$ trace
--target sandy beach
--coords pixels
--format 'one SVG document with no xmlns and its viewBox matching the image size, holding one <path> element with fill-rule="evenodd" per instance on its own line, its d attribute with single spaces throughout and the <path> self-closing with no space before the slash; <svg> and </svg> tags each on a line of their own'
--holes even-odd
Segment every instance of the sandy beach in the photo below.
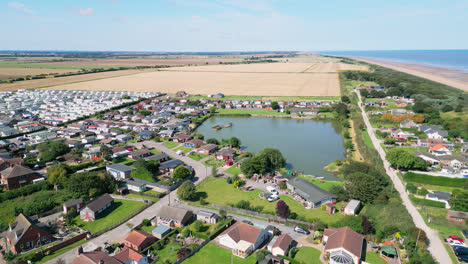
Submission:
<svg viewBox="0 0 468 264">
<path fill-rule="evenodd" d="M 351 57 L 354 59 L 360 60 L 366 62 L 378 65 L 396 70 L 428 79 L 451 86 L 452 86 L 465 91 L 468 91 L 468 73 L 463 72 L 454 70 L 420 65 L 412 64 L 408 64 L 392 62 L 382 61 L 378 60 L 359 57 Z"/>
</svg>

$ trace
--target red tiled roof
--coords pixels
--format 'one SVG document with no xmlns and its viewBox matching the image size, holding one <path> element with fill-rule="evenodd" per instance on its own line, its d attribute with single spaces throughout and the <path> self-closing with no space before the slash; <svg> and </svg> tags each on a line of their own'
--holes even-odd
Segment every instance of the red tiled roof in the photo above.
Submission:
<svg viewBox="0 0 468 264">
<path fill-rule="evenodd" d="M 363 235 L 356 232 L 348 227 L 344 227 L 329 231 L 328 232 L 329 228 L 324 231 L 324 235 L 328 235 L 327 243 L 325 247 L 325 251 L 326 251 L 338 248 L 343 248 L 345 249 L 359 258 L 361 257 L 363 240 Z"/>
<path fill-rule="evenodd" d="M 150 234 L 146 232 L 139 230 L 134 230 L 129 234 L 125 240 L 125 241 L 137 246 L 137 247 L 141 247 L 144 242 L 148 239 L 152 238 L 154 237 Z"/>
<path fill-rule="evenodd" d="M 143 256 L 143 255 L 132 249 L 127 247 L 123 247 L 125 248 L 118 254 L 113 257 L 121 262 L 128 263 L 123 260 L 125 260 L 130 259 L 138 263 Z"/>
</svg>

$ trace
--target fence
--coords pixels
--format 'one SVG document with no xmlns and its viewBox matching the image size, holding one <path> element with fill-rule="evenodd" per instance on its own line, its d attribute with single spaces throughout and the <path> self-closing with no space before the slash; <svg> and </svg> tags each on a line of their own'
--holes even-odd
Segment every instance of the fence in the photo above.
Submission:
<svg viewBox="0 0 468 264">
<path fill-rule="evenodd" d="M 143 198 L 131 197 L 124 196 L 112 194 L 109 195 L 114 199 L 117 199 L 126 200 L 142 202 L 150 204 L 152 204 L 152 201 Z"/>
<path fill-rule="evenodd" d="M 133 179 L 134 181 L 146 184 L 147 185 L 164 190 L 160 192 L 171 191 L 172 191 L 177 188 L 184 182 L 187 180 L 192 179 L 192 177 L 189 177 L 171 186 L 164 185 L 156 183 L 151 182 L 144 180 L 136 178 Z"/>
<path fill-rule="evenodd" d="M 87 234 L 86 232 L 72 238 L 55 245 L 52 246 L 45 249 L 40 252 L 39 252 L 35 254 L 39 257 L 42 257 L 45 252 L 47 255 L 52 253 L 67 246 L 72 244 L 85 238 L 86 238 Z"/>
<path fill-rule="evenodd" d="M 218 209 L 222 209 L 228 211 L 229 211 L 240 214 L 248 215 L 256 217 L 265 218 L 270 222 L 274 222 L 286 225 L 291 225 L 298 224 L 310 226 L 312 226 L 315 224 L 307 222 L 293 219 L 288 219 L 286 220 L 280 217 L 268 214 L 256 212 L 254 211 L 242 209 L 221 205 L 216 204 L 212 204 L 212 207 Z"/>
</svg>

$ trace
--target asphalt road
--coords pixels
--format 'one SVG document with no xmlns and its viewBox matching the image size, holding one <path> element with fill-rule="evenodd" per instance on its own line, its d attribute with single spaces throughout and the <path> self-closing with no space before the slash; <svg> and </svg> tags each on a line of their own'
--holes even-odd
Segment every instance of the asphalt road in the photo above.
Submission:
<svg viewBox="0 0 468 264">
<path fill-rule="evenodd" d="M 428 250 L 440 264 L 451 263 L 450 258 L 436 230 L 431 229 L 425 222 L 420 214 L 410 200 L 403 184 L 396 173 L 396 171 L 391 168 L 390 163 L 386 160 L 384 151 L 378 141 L 361 102 L 362 102 L 359 92 L 355 91 L 359 99 L 359 106 L 370 137 L 375 148 L 383 161 L 386 172 L 390 177 L 393 183 L 395 188 L 399 193 L 403 202 L 403 204 L 407 209 L 410 215 L 413 219 L 414 224 L 425 232 L 429 240 Z"/>
</svg>

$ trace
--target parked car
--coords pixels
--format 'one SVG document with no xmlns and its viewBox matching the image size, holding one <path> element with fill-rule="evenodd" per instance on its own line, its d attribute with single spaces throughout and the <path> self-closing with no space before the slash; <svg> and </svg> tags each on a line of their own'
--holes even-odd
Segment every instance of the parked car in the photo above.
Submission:
<svg viewBox="0 0 468 264">
<path fill-rule="evenodd" d="M 242 222 L 250 225 L 254 225 L 254 223 L 248 220 L 242 220 Z"/>
<path fill-rule="evenodd" d="M 462 232 L 466 239 L 467 238 L 468 240 L 468 230 L 462 230 Z"/>
<path fill-rule="evenodd" d="M 309 234 L 311 233 L 306 229 L 299 226 L 296 226 L 294 229 L 295 232 L 308 235 Z"/>
<path fill-rule="evenodd" d="M 458 255 L 457 257 L 460 262 L 468 263 L 468 255 Z"/>
<path fill-rule="evenodd" d="M 454 251 L 457 256 L 460 255 L 468 255 L 468 248 L 464 247 L 456 247 L 458 248 L 454 248 Z"/>
<path fill-rule="evenodd" d="M 271 186 L 268 186 L 266 187 L 267 191 L 268 191 L 272 194 L 274 195 L 278 195 L 278 192 L 275 188 Z"/>
<path fill-rule="evenodd" d="M 466 247 L 466 245 L 464 243 L 457 240 L 454 240 L 448 239 L 448 244 L 453 247 L 454 246 L 459 246 Z"/>
<path fill-rule="evenodd" d="M 271 195 L 267 200 L 269 201 L 267 202 L 272 202 L 278 199 L 278 196 L 274 195 Z"/>
<path fill-rule="evenodd" d="M 455 240 L 460 242 L 464 242 L 465 241 L 461 238 L 457 236 L 452 236 L 454 235 L 450 236 L 449 235 L 448 239 Z"/>
</svg>

